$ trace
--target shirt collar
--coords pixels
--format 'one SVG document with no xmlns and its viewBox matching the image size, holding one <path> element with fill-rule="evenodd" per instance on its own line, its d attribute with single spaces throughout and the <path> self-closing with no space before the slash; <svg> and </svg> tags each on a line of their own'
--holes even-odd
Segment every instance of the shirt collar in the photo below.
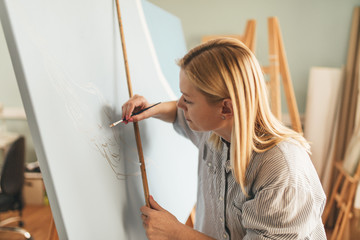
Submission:
<svg viewBox="0 0 360 240">
<path fill-rule="evenodd" d="M 227 147 L 230 148 L 230 142 L 227 141 L 221 137 L 220 136 L 221 141 L 226 144 Z"/>
<path fill-rule="evenodd" d="M 232 168 L 230 162 L 230 149 L 231 143 L 227 141 L 221 137 L 221 139 L 220 137 L 221 141 L 227 146 L 226 152 L 227 150 L 227 156 L 224 167 L 225 167 L 226 174 L 227 173 L 229 173 L 230 172 Z"/>
</svg>

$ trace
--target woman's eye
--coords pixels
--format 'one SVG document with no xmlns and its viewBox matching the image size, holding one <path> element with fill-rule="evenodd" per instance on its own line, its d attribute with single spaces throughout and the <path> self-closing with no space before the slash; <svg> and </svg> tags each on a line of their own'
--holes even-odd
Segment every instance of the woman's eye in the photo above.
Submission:
<svg viewBox="0 0 360 240">
<path fill-rule="evenodd" d="M 184 98 L 184 102 L 187 104 L 190 104 L 193 103 L 189 101 Z"/>
</svg>

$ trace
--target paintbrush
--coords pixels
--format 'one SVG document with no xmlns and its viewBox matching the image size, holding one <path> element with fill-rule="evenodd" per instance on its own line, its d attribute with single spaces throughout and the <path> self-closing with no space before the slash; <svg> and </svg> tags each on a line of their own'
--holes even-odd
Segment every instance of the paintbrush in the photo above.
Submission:
<svg viewBox="0 0 360 240">
<path fill-rule="evenodd" d="M 158 103 L 152 105 L 146 108 L 141 110 L 138 112 L 132 114 L 131 117 L 142 113 L 143 112 L 161 103 L 162 102 L 158 102 Z M 113 127 L 126 120 L 125 118 L 123 119 L 118 121 L 111 124 L 110 127 Z"/>
</svg>

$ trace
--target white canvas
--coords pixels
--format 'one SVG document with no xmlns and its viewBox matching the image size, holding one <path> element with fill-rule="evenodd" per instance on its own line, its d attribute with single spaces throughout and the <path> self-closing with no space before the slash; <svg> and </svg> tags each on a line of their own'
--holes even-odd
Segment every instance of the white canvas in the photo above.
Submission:
<svg viewBox="0 0 360 240">
<path fill-rule="evenodd" d="M 118 120 L 121 115 L 121 105 L 128 99 L 128 95 L 116 11 L 115 1 L 93 0 L 62 0 L 57 1 L 35 0 L 31 1 L 17 0 L 0 0 L 0 16 L 33 139 L 60 239 L 145 239 L 139 209 L 144 203 L 143 193 L 133 129 L 131 125 L 109 128 L 109 124 Z M 150 192 L 160 204 L 184 222 L 192 209 L 196 195 L 196 149 L 185 139 L 175 133 L 171 125 L 150 118 L 140 124 L 141 134 L 146 165 Z M 172 100 L 176 97 L 161 70 L 144 15 L 141 0 L 120 0 L 133 92 L 147 97 L 150 102 Z"/>
</svg>

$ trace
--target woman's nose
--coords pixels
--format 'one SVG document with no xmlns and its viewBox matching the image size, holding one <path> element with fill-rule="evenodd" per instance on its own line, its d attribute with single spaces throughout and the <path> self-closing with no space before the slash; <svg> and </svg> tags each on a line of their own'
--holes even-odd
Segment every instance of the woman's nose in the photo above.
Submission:
<svg viewBox="0 0 360 240">
<path fill-rule="evenodd" d="M 185 110 L 185 105 L 183 100 L 183 96 L 181 96 L 177 103 L 177 107 L 182 109 Z"/>
</svg>

